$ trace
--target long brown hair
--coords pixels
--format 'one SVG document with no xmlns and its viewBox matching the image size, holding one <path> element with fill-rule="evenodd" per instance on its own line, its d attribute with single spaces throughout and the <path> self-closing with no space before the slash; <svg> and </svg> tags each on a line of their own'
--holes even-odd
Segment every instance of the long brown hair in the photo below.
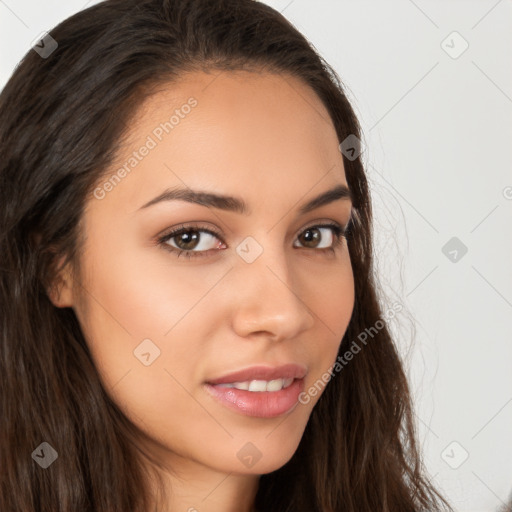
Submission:
<svg viewBox="0 0 512 512">
<path fill-rule="evenodd" d="M 1 326 L 0 353 L 0 511 L 148 512 L 150 490 L 133 426 L 103 389 L 73 309 L 54 307 L 47 294 L 62 261 L 79 268 L 82 240 L 81 220 L 85 203 L 112 161 L 134 111 L 158 84 L 170 84 L 184 72 L 198 70 L 217 72 L 243 69 L 269 71 L 298 77 L 315 91 L 329 112 L 340 143 L 351 135 L 361 139 L 360 127 L 338 76 L 306 40 L 281 14 L 264 4 L 251 0 L 107 0 L 68 18 L 49 33 L 58 46 L 46 45 L 48 56 L 30 49 L 0 94 L 0 304 Z M 428 481 L 416 446 L 412 406 L 407 381 L 377 296 L 373 273 L 370 194 L 361 158 L 343 158 L 355 214 L 348 242 L 355 282 L 355 308 L 339 351 L 342 355 L 364 330 L 379 325 L 361 352 L 330 381 L 312 413 L 296 453 L 282 468 L 261 476 L 255 505 L 264 512 L 407 512 L 451 508 Z M 45 441 L 58 453 L 58 460 L 43 470 L 32 454 Z"/>
</svg>

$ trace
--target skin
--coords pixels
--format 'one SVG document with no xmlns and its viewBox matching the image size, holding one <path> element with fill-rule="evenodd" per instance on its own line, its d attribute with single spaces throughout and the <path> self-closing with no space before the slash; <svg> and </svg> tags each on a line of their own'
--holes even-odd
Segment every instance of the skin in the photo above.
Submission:
<svg viewBox="0 0 512 512">
<path fill-rule="evenodd" d="M 82 256 L 80 282 L 65 268 L 51 299 L 57 307 L 73 307 L 106 390 L 123 411 L 151 440 L 141 442 L 169 470 L 163 473 L 172 492 L 167 510 L 211 512 L 251 511 L 260 475 L 279 469 L 293 456 L 321 391 L 305 405 L 297 404 L 290 413 L 274 418 L 249 417 L 228 409 L 205 392 L 203 382 L 257 364 L 272 366 L 294 361 L 307 367 L 306 390 L 333 365 L 354 306 L 354 280 L 346 239 L 331 253 L 316 248 L 303 237 L 305 228 L 330 220 L 346 226 L 352 212 L 350 199 L 341 199 L 299 216 L 298 208 L 310 199 L 339 184 L 347 184 L 339 142 L 328 113 L 315 93 L 296 78 L 277 74 L 230 71 L 215 75 L 199 72 L 185 74 L 179 82 L 163 86 L 142 104 L 129 128 L 129 138 L 121 148 L 109 177 L 145 142 L 154 129 L 192 96 L 199 102 L 103 199 L 89 198 L 83 219 L 87 240 Z M 162 202 L 139 211 L 140 207 L 169 187 L 182 186 L 241 197 L 252 211 L 245 215 L 181 201 Z M 197 222 L 222 234 L 218 239 L 201 232 L 201 245 L 194 250 L 209 250 L 205 257 L 179 258 L 154 240 L 178 224 Z M 246 263 L 235 250 L 248 235 L 254 238 L 264 251 L 251 263 Z M 148 367 L 133 355 L 138 345 L 149 337 L 161 353 Z M 261 453 L 261 459 L 249 469 L 236 455 L 250 441 Z M 319 231 L 318 247 L 329 247 L 334 241 L 334 233 L 327 227 Z M 166 245 L 186 247 L 183 238 L 175 237 Z"/>
</svg>

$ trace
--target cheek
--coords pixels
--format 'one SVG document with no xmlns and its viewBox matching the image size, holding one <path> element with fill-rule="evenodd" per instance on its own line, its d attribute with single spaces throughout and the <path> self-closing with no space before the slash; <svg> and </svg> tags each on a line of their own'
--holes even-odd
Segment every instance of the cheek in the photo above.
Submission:
<svg viewBox="0 0 512 512">
<path fill-rule="evenodd" d="M 208 332 L 216 322 L 215 300 L 205 297 L 224 273 L 222 269 L 206 272 L 196 267 L 192 269 L 169 264 L 164 261 L 148 263 L 126 251 L 122 259 L 108 258 L 113 251 L 106 249 L 93 260 L 89 260 L 88 280 L 86 284 L 87 316 L 80 321 L 95 364 L 106 391 L 130 418 L 149 433 L 165 432 L 169 428 L 174 432 L 181 432 L 183 421 L 178 418 L 188 418 L 185 423 L 204 416 L 204 410 L 192 400 L 187 391 L 192 389 L 198 378 L 198 360 L 209 338 Z"/>
<path fill-rule="evenodd" d="M 309 284 L 309 295 L 307 303 L 316 319 L 315 343 L 311 349 L 309 356 L 310 360 L 314 362 L 310 367 L 310 371 L 305 383 L 305 389 L 317 382 L 322 381 L 317 387 L 318 391 L 315 398 L 311 397 L 312 403 L 316 402 L 325 388 L 329 370 L 335 362 L 341 342 L 349 323 L 353 311 L 355 295 L 353 274 L 348 253 L 342 256 L 340 265 L 328 267 L 323 271 L 315 273 L 316 281 Z"/>
<path fill-rule="evenodd" d="M 112 258 L 114 252 L 106 248 L 91 261 L 88 281 L 85 285 L 89 294 L 91 309 L 95 314 L 89 314 L 89 320 L 104 327 L 104 321 L 124 337 L 128 336 L 133 340 L 155 337 L 162 338 L 190 312 L 214 282 L 212 275 L 197 269 L 189 269 L 168 263 L 164 254 L 157 258 L 146 258 L 138 251 L 128 247 L 120 258 Z"/>
<path fill-rule="evenodd" d="M 352 271 L 350 265 L 345 265 L 336 269 L 332 269 L 323 276 L 317 274 L 314 282 L 310 283 L 310 295 L 311 307 L 316 315 L 318 323 L 325 328 L 326 331 L 336 336 L 340 334 L 344 334 L 352 313 L 354 304 L 354 281 Z"/>
<path fill-rule="evenodd" d="M 126 248 L 120 252 L 104 244 L 101 250 L 89 258 L 84 286 L 87 316 L 79 319 L 94 359 L 108 390 L 129 372 L 132 377 L 137 375 L 141 388 L 159 387 L 162 381 L 168 382 L 170 377 L 163 369 L 169 369 L 182 383 L 194 376 L 193 362 L 210 336 L 200 329 L 210 330 L 216 321 L 216 303 L 209 297 L 204 300 L 225 272 L 222 268 L 208 269 L 192 265 L 188 268 L 181 262 L 169 261 L 173 256 L 162 251 L 157 258 L 144 256 L 155 251 Z"/>
<path fill-rule="evenodd" d="M 198 390 L 198 383 L 212 363 L 225 364 L 230 361 L 228 348 L 219 342 L 223 329 L 227 340 L 238 341 L 229 330 L 229 324 L 238 310 L 237 283 L 229 278 L 223 280 L 231 264 L 199 265 L 171 260 L 172 255 L 144 257 L 147 252 L 126 248 L 120 254 L 106 243 L 93 259 L 89 260 L 87 290 L 87 317 L 82 319 L 84 332 L 106 391 L 130 419 L 152 438 L 176 453 L 191 457 L 210 459 L 212 454 L 230 470 L 229 464 L 239 464 L 235 453 L 246 443 L 248 435 L 268 456 L 269 471 L 277 468 L 296 448 L 312 408 L 322 393 L 311 396 L 309 405 L 297 407 L 294 413 L 295 421 L 285 422 L 270 439 L 267 430 L 254 428 L 252 420 L 232 417 L 204 398 Z M 325 264 L 319 259 L 308 265 L 302 260 L 296 270 L 302 293 L 300 298 L 311 311 L 316 321 L 309 333 L 302 333 L 300 340 L 289 340 L 291 351 L 298 358 L 309 363 L 310 371 L 304 389 L 310 389 L 333 363 L 352 312 L 354 295 L 352 269 L 346 256 L 331 264 Z M 230 427 L 234 437 L 229 437 L 213 418 Z"/>
</svg>

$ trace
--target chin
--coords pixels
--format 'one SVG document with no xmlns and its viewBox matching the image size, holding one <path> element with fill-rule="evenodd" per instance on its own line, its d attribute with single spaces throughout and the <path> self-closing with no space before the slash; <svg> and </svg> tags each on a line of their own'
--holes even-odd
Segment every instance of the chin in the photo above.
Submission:
<svg viewBox="0 0 512 512">
<path fill-rule="evenodd" d="M 229 467 L 225 468 L 230 472 L 249 475 L 267 474 L 275 471 L 287 464 L 296 451 L 301 439 L 301 434 L 295 434 L 286 430 L 283 423 L 269 435 L 269 430 L 262 431 L 261 437 L 247 437 L 247 441 L 240 442 L 240 437 L 237 438 L 236 459 L 234 464 L 232 458 L 229 462 Z M 282 429 L 281 434 L 278 429 Z"/>
</svg>

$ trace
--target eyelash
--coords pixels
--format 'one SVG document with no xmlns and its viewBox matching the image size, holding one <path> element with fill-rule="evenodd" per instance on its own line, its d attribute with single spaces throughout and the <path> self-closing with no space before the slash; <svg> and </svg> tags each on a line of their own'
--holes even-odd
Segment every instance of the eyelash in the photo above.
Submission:
<svg viewBox="0 0 512 512">
<path fill-rule="evenodd" d="M 202 232 L 207 233 L 217 238 L 223 242 L 220 234 L 206 227 L 198 225 L 183 225 L 158 238 L 157 242 L 167 250 L 172 253 L 177 257 L 183 255 L 187 258 L 201 257 L 206 256 L 211 250 L 215 251 L 216 249 L 202 251 L 184 250 L 173 247 L 165 242 L 184 233 L 191 232 Z M 343 227 L 337 223 L 332 222 L 308 226 L 299 234 L 301 234 L 308 230 L 316 228 L 329 228 L 333 231 L 335 239 L 331 247 L 318 249 L 312 249 L 321 253 L 325 252 L 334 253 L 341 243 L 343 238 L 349 236 L 352 220 L 351 218 L 347 225 Z"/>
</svg>

